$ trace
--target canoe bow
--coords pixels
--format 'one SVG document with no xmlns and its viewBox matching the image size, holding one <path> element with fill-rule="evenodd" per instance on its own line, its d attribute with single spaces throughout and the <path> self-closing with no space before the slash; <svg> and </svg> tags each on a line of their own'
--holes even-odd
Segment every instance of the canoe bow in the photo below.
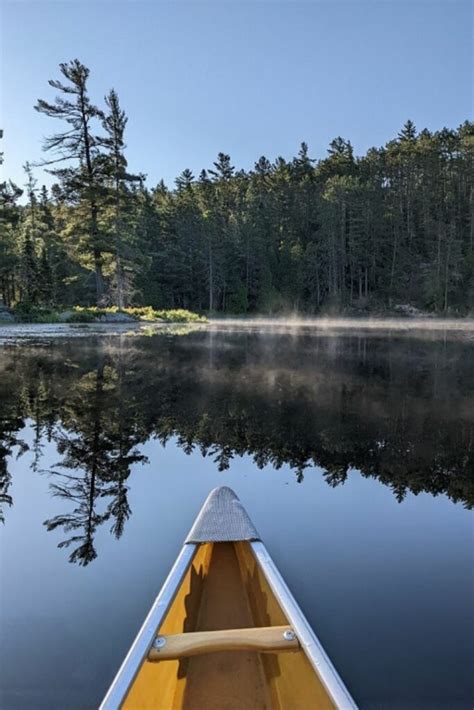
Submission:
<svg viewBox="0 0 474 710">
<path fill-rule="evenodd" d="M 236 494 L 227 486 L 212 490 L 194 522 L 176 561 L 100 706 L 100 710 L 156 708 L 160 710 L 211 707 L 215 695 L 216 708 L 220 707 L 219 694 L 233 708 L 257 707 L 282 710 L 314 708 L 334 708 L 351 710 L 357 707 L 271 558 L 254 525 Z M 237 628 L 228 628 L 223 619 L 237 619 Z M 240 677 L 246 670 L 252 669 L 252 678 Z"/>
</svg>

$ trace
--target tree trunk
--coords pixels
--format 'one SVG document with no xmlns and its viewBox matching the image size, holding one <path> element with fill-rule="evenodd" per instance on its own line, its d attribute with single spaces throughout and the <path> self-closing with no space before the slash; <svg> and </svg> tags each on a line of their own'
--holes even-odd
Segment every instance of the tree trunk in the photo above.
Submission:
<svg viewBox="0 0 474 710">
<path fill-rule="evenodd" d="M 123 289 L 123 275 L 121 263 L 121 258 L 119 245 L 117 243 L 116 250 L 116 271 L 117 293 L 117 305 L 119 310 L 123 310 L 124 306 Z"/>
<path fill-rule="evenodd" d="M 317 262 L 316 267 L 316 286 L 317 306 L 319 310 L 320 302 L 320 286 L 319 269 L 319 265 Z"/>
<path fill-rule="evenodd" d="M 450 243 L 448 242 L 447 248 L 445 268 L 444 289 L 443 309 L 446 314 L 448 307 L 448 293 L 449 271 L 450 247 Z"/>
<path fill-rule="evenodd" d="M 94 257 L 95 273 L 96 295 L 97 304 L 100 304 L 104 291 L 104 283 L 102 269 L 102 256 L 101 251 L 98 246 L 98 211 L 96 199 L 94 192 L 95 186 L 93 165 L 92 165 L 91 142 L 85 108 L 85 96 L 84 91 L 81 91 L 80 99 L 81 103 L 82 121 L 84 145 L 84 150 L 89 189 L 89 199 L 91 223 L 91 230 L 90 234 Z"/>
<path fill-rule="evenodd" d="M 115 240 L 116 262 L 116 275 L 117 297 L 117 303 L 119 310 L 123 310 L 124 305 L 123 288 L 123 275 L 121 259 L 121 215 L 120 192 L 120 184 L 118 160 L 116 158 L 115 163 L 116 178 L 115 181 Z"/>
<path fill-rule="evenodd" d="M 95 280 L 96 288 L 96 295 L 97 305 L 101 305 L 102 298 L 104 291 L 104 283 L 102 271 L 102 252 L 98 249 L 94 249 Z"/>
<path fill-rule="evenodd" d="M 393 292 L 393 282 L 395 274 L 395 263 L 397 256 L 397 230 L 395 230 L 393 239 L 392 260 L 392 267 L 390 273 L 390 278 L 389 295 L 390 303 L 392 302 Z"/>
<path fill-rule="evenodd" d="M 209 240 L 208 262 L 209 274 L 209 310 L 212 314 L 214 305 L 213 302 L 213 258 L 212 245 Z"/>
</svg>

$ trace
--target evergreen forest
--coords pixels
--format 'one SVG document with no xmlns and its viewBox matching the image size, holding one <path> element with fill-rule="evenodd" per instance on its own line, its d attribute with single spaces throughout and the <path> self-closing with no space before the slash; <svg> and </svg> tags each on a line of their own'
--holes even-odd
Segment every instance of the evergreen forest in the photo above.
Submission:
<svg viewBox="0 0 474 710">
<path fill-rule="evenodd" d="M 466 315 L 474 309 L 474 257 L 472 171 L 474 123 L 467 121 L 457 128 L 419 129 L 409 119 L 392 140 L 357 157 L 348 138 L 334 137 L 324 158 L 315 160 L 305 142 L 293 159 L 259 157 L 250 171 L 235 168 L 231 157 L 223 152 L 196 176 L 186 167 L 172 185 L 147 185 L 145 174 L 129 172 L 126 149 L 127 116 L 114 89 L 100 102 L 88 92 L 89 69 L 77 60 L 60 65 L 59 78 L 50 80 L 51 98 L 39 99 L 34 109 L 50 118 L 51 131 L 43 146 L 42 159 L 26 163 L 24 184 L 18 185 L 6 179 L 0 185 L 0 300 L 7 307 L 92 305 L 126 307 L 180 308 L 209 313 L 243 314 L 389 312 L 404 304 L 435 313 Z M 37 167 L 49 170 L 55 180 L 50 188 L 38 184 Z"/>
</svg>

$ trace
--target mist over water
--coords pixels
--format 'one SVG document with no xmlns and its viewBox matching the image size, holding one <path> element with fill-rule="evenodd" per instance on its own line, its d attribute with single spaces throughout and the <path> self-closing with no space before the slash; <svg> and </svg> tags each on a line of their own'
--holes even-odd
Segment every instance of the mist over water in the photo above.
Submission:
<svg viewBox="0 0 474 710">
<path fill-rule="evenodd" d="M 265 333 L 295 333 L 307 331 L 315 335 L 322 334 L 328 336 L 346 333 L 363 336 L 370 333 L 375 337 L 385 337 L 393 335 L 415 335 L 419 338 L 429 337 L 434 333 L 435 337 L 472 339 L 474 335 L 474 319 L 410 318 L 353 318 L 331 317 L 307 318 L 294 314 L 286 317 L 253 317 L 217 318 L 211 317 L 208 324 L 167 324 L 163 323 L 109 324 L 70 325 L 66 324 L 28 324 L 0 325 L 0 344 L 23 340 L 70 338 L 81 338 L 93 336 L 173 334 L 183 334 L 206 330 L 217 331 L 244 330 Z"/>
<path fill-rule="evenodd" d="M 61 339 L 42 325 L 33 329 L 33 339 L 6 338 L 0 352 L 0 508 L 5 520 L 2 537 L 1 663 L 3 694 L 0 705 L 8 710 L 97 707 L 163 581 L 202 502 L 212 486 L 229 485 L 239 494 L 297 599 L 360 706 L 371 709 L 464 710 L 472 699 L 473 618 L 472 607 L 472 508 L 474 504 L 474 368 L 472 322 L 452 320 L 439 331 L 431 327 L 448 321 L 394 321 L 348 321 L 339 319 L 242 321 L 235 319 L 194 327 L 77 330 L 71 338 L 63 326 Z M 30 648 L 42 645 L 34 664 L 24 664 Z"/>
<path fill-rule="evenodd" d="M 283 318 L 279 317 L 232 318 L 211 319 L 210 328 L 242 328 L 272 330 L 308 329 L 326 332 L 346 330 L 351 332 L 378 331 L 418 333 L 459 333 L 474 334 L 474 319 L 411 318 L 350 318 L 334 317 L 306 318 L 296 315 Z"/>
</svg>

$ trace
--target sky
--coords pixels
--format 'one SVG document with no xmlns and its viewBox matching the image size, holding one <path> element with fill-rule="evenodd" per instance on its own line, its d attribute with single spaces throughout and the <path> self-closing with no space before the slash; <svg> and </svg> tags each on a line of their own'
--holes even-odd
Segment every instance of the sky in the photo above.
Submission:
<svg viewBox="0 0 474 710">
<path fill-rule="evenodd" d="M 42 160 L 42 138 L 60 129 L 60 123 L 33 110 L 37 98 L 52 100 L 56 92 L 48 84 L 48 79 L 59 78 L 58 64 L 77 57 L 92 71 L 89 84 L 92 100 L 101 105 L 108 90 L 114 86 L 128 115 L 127 155 L 131 171 L 147 173 L 150 187 L 163 178 L 169 186 L 185 167 L 197 173 L 211 166 L 219 151 L 229 153 L 236 168 L 250 169 L 259 156 L 292 158 L 305 140 L 312 158 L 323 158 L 331 140 L 339 135 L 351 140 L 357 155 L 394 137 L 408 117 L 420 128 L 455 127 L 473 115 L 472 4 L 463 0 L 363 0 L 339 1 L 221 0 L 217 2 L 159 2 L 99 0 L 42 1 L 1 0 L 0 126 L 4 128 L 4 175 L 21 185 L 25 182 L 22 164 Z M 51 177 L 37 169 L 38 182 L 51 184 Z"/>
</svg>

